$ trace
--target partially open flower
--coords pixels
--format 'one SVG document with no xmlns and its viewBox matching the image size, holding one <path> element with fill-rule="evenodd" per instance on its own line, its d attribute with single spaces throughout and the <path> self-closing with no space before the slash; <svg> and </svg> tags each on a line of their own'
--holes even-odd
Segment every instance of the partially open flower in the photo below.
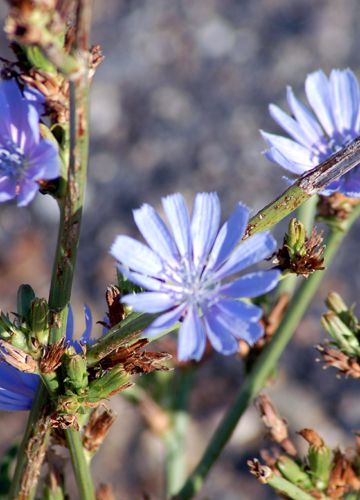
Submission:
<svg viewBox="0 0 360 500">
<path fill-rule="evenodd" d="M 333 69 L 328 79 L 323 71 L 317 71 L 306 76 L 305 89 L 307 99 L 310 104 L 312 111 L 296 98 L 291 87 L 287 88 L 287 100 L 292 116 L 285 113 L 277 106 L 272 103 L 269 107 L 270 113 L 273 118 L 292 138 L 289 138 L 264 132 L 262 134 L 270 148 L 264 153 L 268 159 L 278 164 L 295 176 L 299 176 L 316 166 L 347 145 L 360 135 L 360 94 L 358 82 L 353 72 L 349 69 L 342 70 Z M 360 197 L 360 168 L 356 167 L 339 179 L 329 184 L 321 194 L 328 196 L 336 192 L 340 192 L 346 196 L 356 198 Z"/>
<path fill-rule="evenodd" d="M 39 122 L 43 104 L 43 98 L 40 93 L 33 90 L 29 93 L 22 93 L 16 81 L 12 80 L 0 80 L 0 106 L 1 110 L 0 121 L 0 203 L 16 198 L 18 206 L 25 206 L 33 199 L 39 188 L 38 181 L 54 179 L 59 176 L 60 164 L 58 150 L 55 144 L 41 137 L 40 132 Z"/>
</svg>

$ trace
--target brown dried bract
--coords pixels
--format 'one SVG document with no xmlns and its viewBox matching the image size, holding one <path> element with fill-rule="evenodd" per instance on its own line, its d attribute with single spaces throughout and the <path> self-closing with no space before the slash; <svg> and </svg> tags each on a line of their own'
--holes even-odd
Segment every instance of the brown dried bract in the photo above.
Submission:
<svg viewBox="0 0 360 500">
<path fill-rule="evenodd" d="M 115 416 L 113 412 L 109 409 L 105 407 L 99 408 L 98 407 L 91 414 L 88 422 L 85 428 L 83 435 L 83 445 L 89 452 L 94 453 L 96 452 L 103 442 L 110 428 L 115 420 Z"/>
<path fill-rule="evenodd" d="M 79 431 L 80 428 L 76 414 L 62 414 L 56 413 L 51 416 L 51 426 L 56 429 L 62 429 L 62 430 L 66 429 L 70 427 L 75 429 L 75 430 Z"/>
<path fill-rule="evenodd" d="M 336 193 L 332 195 L 327 197 L 322 195 L 319 200 L 317 208 L 318 210 L 318 216 L 326 218 L 332 217 L 338 220 L 346 220 L 349 215 L 352 211 L 354 206 L 356 206 L 359 202 L 359 200 L 355 198 L 348 198 L 340 193 Z"/>
<path fill-rule="evenodd" d="M 323 440 L 314 430 L 306 428 L 304 428 L 297 433 L 302 436 L 309 444 L 311 446 L 317 449 L 324 448 L 325 444 Z"/>
<path fill-rule="evenodd" d="M 35 373 L 37 370 L 37 364 L 33 358 L 27 353 L 5 341 L 0 340 L 0 355 L 7 363 L 21 371 L 27 373 Z"/>
<path fill-rule="evenodd" d="M 269 398 L 264 394 L 260 394 L 256 401 L 256 405 L 261 417 L 271 439 L 282 447 L 289 455 L 296 456 L 297 452 L 295 447 L 289 438 L 287 424 L 286 420 L 280 416 Z"/>
<path fill-rule="evenodd" d="M 61 339 L 61 340 L 54 344 L 47 345 L 44 349 L 42 358 L 40 361 L 39 366 L 42 373 L 46 374 L 54 372 L 61 364 L 61 359 L 66 350 L 65 343 L 65 339 Z"/>
<path fill-rule="evenodd" d="M 291 258 L 289 252 L 289 251 L 285 241 L 283 247 L 278 250 L 274 261 L 280 269 L 286 271 L 286 270 L 306 278 L 312 273 L 319 270 L 323 270 L 324 254 L 325 246 L 322 244 L 323 240 L 322 233 L 317 233 L 316 228 L 314 228 L 310 238 L 306 238 L 305 245 L 305 254 Z"/>
<path fill-rule="evenodd" d="M 354 357 L 351 357 L 335 348 L 328 345 L 317 345 L 316 348 L 321 354 L 323 358 L 325 364 L 323 368 L 333 367 L 339 369 L 338 378 L 342 375 L 346 377 L 350 377 L 356 379 L 360 379 L 360 364 L 358 359 Z"/>
<path fill-rule="evenodd" d="M 258 459 L 254 458 L 253 460 L 249 460 L 248 459 L 247 464 L 250 470 L 250 473 L 256 477 L 261 483 L 266 484 L 271 477 L 272 477 L 273 473 L 270 467 L 261 464 Z"/>
<path fill-rule="evenodd" d="M 106 314 L 108 319 L 108 323 L 99 322 L 110 329 L 118 324 L 125 319 L 125 310 L 123 305 L 120 301 L 121 297 L 121 292 L 119 288 L 115 285 L 111 285 L 107 287 L 105 296 L 108 309 Z"/>
<path fill-rule="evenodd" d="M 332 499 L 342 499 L 346 492 L 355 491 L 360 491 L 360 479 L 351 461 L 340 450 L 336 450 L 334 458 L 334 465 L 330 476 L 328 488 L 326 494 Z"/>
<path fill-rule="evenodd" d="M 60 123 L 66 123 L 69 118 L 69 82 L 60 75 L 54 75 L 41 70 L 38 70 L 33 68 L 20 74 L 20 77 L 24 83 L 36 89 L 44 95 L 46 99 L 46 112 L 51 118 L 53 122 Z"/>
<path fill-rule="evenodd" d="M 135 374 L 150 373 L 156 370 L 166 371 L 170 369 L 166 365 L 162 364 L 172 356 L 165 352 L 154 352 L 142 351 L 141 349 L 148 344 L 148 339 L 139 339 L 131 345 L 123 347 L 117 349 L 101 360 L 101 366 L 104 370 L 120 364 L 123 365 L 125 371 L 130 374 Z"/>
<path fill-rule="evenodd" d="M 115 498 L 111 485 L 102 483 L 97 489 L 96 492 L 96 500 L 115 500 Z"/>
</svg>

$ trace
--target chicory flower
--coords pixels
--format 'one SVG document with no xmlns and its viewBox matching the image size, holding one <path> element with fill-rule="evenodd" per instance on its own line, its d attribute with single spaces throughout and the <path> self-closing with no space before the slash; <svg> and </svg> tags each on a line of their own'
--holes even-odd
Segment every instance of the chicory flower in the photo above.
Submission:
<svg viewBox="0 0 360 500">
<path fill-rule="evenodd" d="M 317 71 L 308 75 L 305 82 L 305 91 L 311 110 L 296 97 L 291 87 L 287 88 L 287 100 L 292 116 L 287 114 L 274 104 L 270 104 L 269 110 L 272 117 L 287 133 L 292 138 L 261 132 L 269 147 L 265 154 L 268 159 L 280 165 L 296 177 L 313 168 L 344 147 L 360 135 L 360 92 L 358 82 L 353 72 L 349 69 L 342 70 L 333 69 L 328 79 L 323 71 Z M 348 197 L 360 198 L 360 168 L 356 167 L 329 185 L 321 194 L 328 196 L 338 191 Z"/>
<path fill-rule="evenodd" d="M 18 206 L 25 206 L 33 199 L 39 188 L 38 181 L 54 179 L 59 176 L 60 164 L 58 149 L 54 143 L 42 138 L 40 134 L 39 120 L 43 109 L 44 99 L 40 93 L 26 89 L 22 94 L 16 80 L 0 80 L 0 203 L 16 198 Z"/>
<path fill-rule="evenodd" d="M 249 220 L 249 209 L 239 203 L 228 220 L 220 229 L 220 202 L 216 193 L 201 193 L 196 195 L 191 220 L 183 195 L 176 194 L 163 198 L 162 203 L 170 227 L 170 231 L 155 209 L 147 204 L 134 211 L 134 219 L 148 246 L 126 236 L 118 236 L 111 249 L 111 253 L 119 263 L 119 271 L 131 281 L 147 290 L 141 293 L 125 295 L 122 300 L 137 312 L 161 313 L 144 332 L 144 336 L 153 336 L 181 321 L 178 345 L 178 358 L 182 361 L 193 359 L 198 360 L 203 356 L 207 337 L 215 350 L 226 355 L 235 353 L 238 348 L 238 340 L 243 339 L 252 345 L 264 333 L 259 321 L 262 314 L 261 308 L 245 300 L 264 294 L 276 286 L 280 273 L 276 270 L 258 271 L 238 276 L 248 267 L 268 257 L 274 252 L 277 243 L 268 232 L 255 235 L 241 243 Z"/>
</svg>

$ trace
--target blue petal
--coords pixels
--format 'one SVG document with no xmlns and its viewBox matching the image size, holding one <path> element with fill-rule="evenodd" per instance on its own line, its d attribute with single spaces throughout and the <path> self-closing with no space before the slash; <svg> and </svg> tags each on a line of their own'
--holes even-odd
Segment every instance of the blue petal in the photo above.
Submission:
<svg viewBox="0 0 360 500">
<path fill-rule="evenodd" d="M 161 315 L 157 318 L 145 329 L 143 333 L 143 337 L 153 337 L 159 335 L 160 333 L 176 324 L 176 323 L 180 318 L 184 312 L 186 308 L 186 304 L 181 304 L 181 305 Z"/>
<path fill-rule="evenodd" d="M 183 196 L 179 193 L 162 198 L 162 203 L 174 237 L 176 244 L 181 256 L 191 257 L 192 252 L 192 248 L 189 213 Z"/>
<path fill-rule="evenodd" d="M 332 137 L 336 131 L 336 126 L 332 110 L 330 91 L 330 87 L 328 79 L 323 71 L 319 70 L 307 76 L 305 83 L 305 90 L 307 98 L 312 108 L 329 137 Z"/>
<path fill-rule="evenodd" d="M 171 265 L 176 266 L 179 259 L 179 255 L 173 239 L 163 221 L 154 208 L 147 204 L 145 204 L 139 209 L 133 211 L 135 221 L 138 228 L 149 245 L 161 258 Z"/>
<path fill-rule="evenodd" d="M 84 305 L 85 326 L 85 329 L 80 339 L 81 344 L 82 343 L 87 343 L 90 341 L 92 328 L 93 321 L 92 318 L 92 314 L 90 308 L 86 305 Z"/>
<path fill-rule="evenodd" d="M 230 257 L 214 275 L 214 279 L 222 279 L 232 274 L 237 273 L 250 266 L 272 255 L 276 248 L 276 242 L 269 232 L 265 232 L 256 234 L 240 244 L 235 250 Z"/>
<path fill-rule="evenodd" d="M 133 307 L 134 311 L 139 312 L 153 313 L 157 313 L 162 312 L 171 308 L 175 305 L 175 301 L 169 294 L 157 292 L 142 292 L 144 293 L 130 294 L 126 295 L 122 297 L 121 302 L 129 305 Z"/>
<path fill-rule="evenodd" d="M 262 310 L 258 307 L 241 301 L 227 300 L 223 300 L 211 308 L 206 314 L 210 314 L 217 319 L 217 321 L 237 339 L 243 339 L 251 345 L 263 334 L 263 328 L 260 324 L 259 321 L 262 315 Z"/>
<path fill-rule="evenodd" d="M 287 100 L 290 108 L 296 119 L 300 125 L 306 135 L 313 144 L 322 142 L 324 138 L 324 133 L 321 127 L 313 115 L 303 103 L 297 99 L 292 90 L 290 86 L 287 89 Z"/>
<path fill-rule="evenodd" d="M 210 342 L 213 348 L 220 353 L 224 355 L 230 355 L 236 353 L 238 350 L 238 342 L 232 334 L 230 330 L 225 327 L 223 323 L 219 321 L 218 315 L 213 313 L 213 311 L 207 311 L 204 317 L 206 328 L 206 332 Z"/>
<path fill-rule="evenodd" d="M 293 161 L 291 161 L 287 158 L 279 151 L 275 147 L 271 147 L 264 153 L 266 158 L 275 163 L 281 166 L 290 172 L 295 175 L 302 175 L 306 171 L 311 168 L 303 165 Z"/>
<path fill-rule="evenodd" d="M 18 188 L 19 186 L 19 192 L 17 196 L 17 204 L 20 208 L 21 207 L 28 205 L 33 199 L 37 193 L 38 191 L 39 186 L 38 185 L 35 181 L 31 180 L 24 179 L 19 183 Z"/>
<path fill-rule="evenodd" d="M 1 179 L 0 177 L 0 202 L 4 202 L 9 200 L 15 198 L 16 194 L 16 180 L 13 178 L 6 177 L 2 177 Z"/>
<path fill-rule="evenodd" d="M 71 342 L 73 341 L 74 327 L 74 317 L 72 308 L 70 304 L 69 303 L 68 309 L 68 313 L 66 327 L 65 337 L 66 341 Z"/>
<path fill-rule="evenodd" d="M 249 209 L 244 205 L 239 202 L 235 209 L 229 218 L 222 227 L 216 239 L 209 258 L 207 269 L 216 269 L 220 267 L 222 263 L 226 260 L 234 249 L 234 248 L 241 240 L 245 232 L 249 218 Z"/>
<path fill-rule="evenodd" d="M 348 70 L 337 70 L 333 69 L 330 75 L 330 87 L 333 112 L 337 128 L 340 132 L 345 134 L 353 130 L 356 123 L 359 110 L 359 88 L 358 83 L 352 71 Z"/>
<path fill-rule="evenodd" d="M 158 291 L 163 288 L 164 282 L 155 278 L 150 277 L 142 274 L 130 271 L 126 267 L 119 265 L 118 268 L 121 274 L 132 282 L 139 286 L 152 291 Z"/>
<path fill-rule="evenodd" d="M 279 277 L 281 273 L 277 270 L 270 270 L 268 271 L 261 271 L 248 274 L 230 283 L 224 285 L 219 289 L 220 293 L 228 296 L 237 298 L 244 297 L 253 298 L 268 292 L 274 288 L 277 285 Z"/>
<path fill-rule="evenodd" d="M 137 272 L 152 276 L 160 275 L 163 268 L 163 263 L 159 256 L 153 252 L 150 248 L 128 236 L 118 236 L 110 249 L 110 254 L 122 264 Z"/>
<path fill-rule="evenodd" d="M 307 148 L 311 148 L 313 143 L 305 133 L 299 123 L 282 110 L 277 106 L 273 104 L 269 104 L 269 110 L 270 114 L 275 121 L 296 141 L 300 143 Z"/>
<path fill-rule="evenodd" d="M 219 199 L 217 193 L 200 193 L 195 196 L 194 206 L 191 224 L 191 231 L 193 246 L 193 257 L 195 265 L 203 264 L 209 253 L 213 245 L 219 229 L 221 211 Z"/>
<path fill-rule="evenodd" d="M 304 166 L 304 171 L 307 167 L 311 167 L 313 166 L 311 149 L 310 150 L 294 141 L 285 137 L 260 131 L 262 135 L 269 145 L 276 148 L 279 152 L 291 162 L 295 162 L 300 164 Z"/>
<path fill-rule="evenodd" d="M 26 176 L 35 180 L 44 179 L 44 180 L 53 179 L 60 175 L 60 160 L 57 147 L 51 141 L 42 140 L 30 150 L 28 157 L 29 165 L 26 171 Z"/>
<path fill-rule="evenodd" d="M 178 337 L 178 351 L 177 356 L 179 361 L 200 360 L 204 352 L 206 344 L 206 337 L 203 323 L 194 307 L 189 307 L 185 318 L 179 330 Z"/>
</svg>

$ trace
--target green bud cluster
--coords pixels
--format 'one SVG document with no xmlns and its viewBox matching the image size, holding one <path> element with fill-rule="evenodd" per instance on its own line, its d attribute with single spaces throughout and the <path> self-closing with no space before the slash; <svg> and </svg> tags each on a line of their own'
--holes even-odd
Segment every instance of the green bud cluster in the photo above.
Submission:
<svg viewBox="0 0 360 500">
<path fill-rule="evenodd" d="M 326 303 L 329 309 L 321 318 L 321 323 L 323 327 L 332 338 L 334 342 L 333 342 L 341 351 L 350 356 L 360 356 L 360 326 L 358 318 L 354 314 L 351 308 L 347 307 L 340 295 L 335 292 L 331 292 L 328 296 Z"/>
<path fill-rule="evenodd" d="M 288 232 L 285 236 L 285 244 L 288 250 L 290 260 L 293 260 L 306 254 L 306 231 L 304 225 L 300 221 L 295 218 L 292 218 L 289 223 Z"/>
</svg>

